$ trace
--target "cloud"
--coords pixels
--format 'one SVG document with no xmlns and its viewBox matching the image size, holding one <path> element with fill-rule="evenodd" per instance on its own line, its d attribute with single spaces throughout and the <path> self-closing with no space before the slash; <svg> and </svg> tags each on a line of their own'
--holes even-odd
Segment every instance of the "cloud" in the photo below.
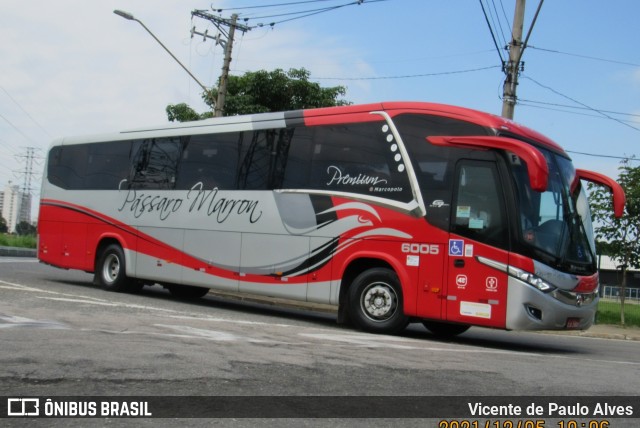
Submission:
<svg viewBox="0 0 640 428">
<path fill-rule="evenodd" d="M 112 132 L 166 122 L 165 105 L 186 102 L 200 112 L 209 109 L 201 100 L 201 89 L 139 24 L 113 14 L 113 10 L 123 8 L 142 21 L 193 74 L 207 86 L 216 85 L 223 59 L 222 47 L 189 35 L 192 25 L 215 34 L 215 28 L 203 20 L 191 18 L 191 9 L 210 9 L 209 1 L 186 2 L 179 0 L 164 0 L 161 7 L 151 0 L 138 0 L 124 4 L 116 0 L 93 2 L 78 0 L 34 1 L 6 3 L 0 16 L 0 59 L 0 85 L 6 92 L 0 91 L 0 187 L 9 180 L 20 181 L 12 172 L 20 166 L 15 157 L 28 146 L 39 148 L 43 156 L 52 139 L 63 136 Z M 375 70 L 362 59 L 368 53 L 356 51 L 337 36 L 317 37 L 300 22 L 270 28 L 255 29 L 245 34 L 237 33 L 233 51 L 232 73 L 241 74 L 249 70 L 304 67 L 311 72 L 311 77 L 334 77 L 375 74 Z M 347 99 L 357 102 L 370 99 L 371 89 L 369 82 L 348 82 L 320 80 L 322 86 L 348 85 Z M 231 3 L 218 1 L 216 7 Z"/>
</svg>

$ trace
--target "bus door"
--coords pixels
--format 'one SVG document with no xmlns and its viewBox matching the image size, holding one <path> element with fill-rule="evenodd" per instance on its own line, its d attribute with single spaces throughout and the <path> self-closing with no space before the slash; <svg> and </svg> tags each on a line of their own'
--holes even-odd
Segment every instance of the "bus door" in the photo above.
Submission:
<svg viewBox="0 0 640 428">
<path fill-rule="evenodd" d="M 504 328 L 506 316 L 508 274 L 501 268 L 508 264 L 508 253 L 505 249 L 508 243 L 507 220 L 502 185 L 495 162 L 468 160 L 458 161 L 453 194 L 449 240 L 445 250 L 447 255 L 444 291 L 445 305 L 443 319 L 460 323 Z"/>
</svg>

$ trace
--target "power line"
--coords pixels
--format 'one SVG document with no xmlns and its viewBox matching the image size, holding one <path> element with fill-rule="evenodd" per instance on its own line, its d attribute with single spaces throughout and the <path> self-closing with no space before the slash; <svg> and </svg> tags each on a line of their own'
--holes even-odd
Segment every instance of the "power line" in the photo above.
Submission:
<svg viewBox="0 0 640 428">
<path fill-rule="evenodd" d="M 0 118 L 1 118 L 9 124 L 14 130 L 20 134 L 26 139 L 31 142 L 35 144 L 37 144 L 20 129 L 10 121 L 4 116 L 1 114 L 0 113 Z"/>
<path fill-rule="evenodd" d="M 578 106 L 573 106 L 564 104 L 539 101 L 533 100 L 523 99 L 519 99 L 519 101 L 532 103 L 537 104 L 548 105 L 557 107 L 561 107 L 573 109 L 588 110 L 592 110 L 586 107 Z M 635 117 L 640 118 L 640 114 L 629 113 L 613 111 L 601 109 L 596 110 L 606 113 L 620 115 Z M 600 117 L 596 116 L 590 115 L 592 117 Z"/>
<path fill-rule="evenodd" d="M 277 7 L 295 5 L 312 3 L 316 3 L 328 1 L 336 1 L 334 0 L 307 0 L 303 1 L 299 1 L 282 3 L 277 4 L 261 5 L 238 7 L 222 9 L 214 9 L 219 12 L 226 11 L 236 11 L 250 9 Z"/>
<path fill-rule="evenodd" d="M 402 79 L 408 78 L 425 77 L 439 76 L 444 75 L 459 74 L 480 71 L 497 68 L 500 68 L 500 66 L 494 65 L 495 66 L 490 66 L 471 69 L 451 71 L 434 73 L 430 73 L 407 75 L 388 76 L 370 77 L 315 77 L 314 80 L 343 80 L 347 81 L 370 80 Z"/>
<path fill-rule="evenodd" d="M 500 2 L 501 9 L 506 22 L 507 22 L 507 27 L 511 28 L 511 23 L 508 18 L 505 10 L 504 5 L 502 0 L 499 0 Z"/>
<path fill-rule="evenodd" d="M 303 11 L 287 13 L 276 15 L 267 16 L 254 18 L 245 18 L 245 23 L 250 19 L 263 19 L 268 18 L 288 16 L 296 14 L 300 14 L 302 16 L 299 16 L 269 23 L 268 24 L 260 23 L 251 28 L 266 26 L 267 25 L 272 27 L 279 24 L 316 15 L 349 6 L 358 5 L 364 4 L 366 0 L 356 0 L 349 3 L 318 9 L 314 9 Z M 367 0 L 365 4 L 374 3 L 389 1 L 390 0 Z"/>
<path fill-rule="evenodd" d="M 500 48 L 499 47 L 492 27 L 489 21 L 489 19 L 483 3 L 482 0 L 479 0 L 480 5 L 481 7 L 487 24 L 493 40 L 495 48 L 498 53 L 501 63 L 502 65 L 505 62 Z"/>
<path fill-rule="evenodd" d="M 600 115 L 579 112 L 575 111 L 571 111 L 560 108 L 544 107 L 539 105 L 531 104 L 524 102 L 521 103 L 519 99 L 518 105 L 523 107 L 536 108 L 544 110 L 553 111 L 569 114 L 595 118 L 603 120 L 609 120 L 609 119 Z M 620 120 L 623 122 L 632 123 L 636 122 L 629 120 Z"/>
<path fill-rule="evenodd" d="M 637 131 L 640 131 L 640 129 L 623 121 L 613 117 L 609 115 L 603 111 L 598 110 L 586 104 L 581 102 L 558 91 L 554 89 L 539 82 L 532 78 L 527 76 L 522 76 L 525 78 L 533 82 L 539 86 L 548 90 L 581 106 L 587 109 L 597 113 L 609 119 L 617 122 L 621 124 Z"/>
<path fill-rule="evenodd" d="M 576 57 L 588 59 L 597 61 L 613 63 L 617 64 L 626 65 L 637 67 L 640 67 L 640 64 L 608 59 L 585 55 L 566 52 L 561 51 L 552 49 L 541 48 L 529 45 L 528 47 L 532 49 L 553 53 Z"/>
<path fill-rule="evenodd" d="M 2 86 L 0 86 L 0 90 L 1 88 L 9 98 L 22 110 L 25 115 L 45 133 L 49 138 L 53 138 L 44 127 L 29 114 L 22 106 L 18 101 L 14 99 L 8 91 Z"/>
<path fill-rule="evenodd" d="M 627 156 L 617 156 L 598 154 L 582 152 L 577 151 L 565 150 L 568 153 L 570 153 L 582 155 L 594 157 L 604 158 L 608 158 L 624 160 L 633 161 L 640 161 L 635 155 Z"/>
<path fill-rule="evenodd" d="M 502 23 L 498 13 L 497 8 L 495 4 L 495 0 L 491 0 L 491 5 L 493 6 L 491 16 L 493 21 L 493 17 L 495 16 L 495 22 L 497 22 L 497 25 L 499 29 L 499 33 L 502 39 L 502 43 L 504 47 L 508 44 L 505 36 L 505 32 L 502 26 Z"/>
</svg>

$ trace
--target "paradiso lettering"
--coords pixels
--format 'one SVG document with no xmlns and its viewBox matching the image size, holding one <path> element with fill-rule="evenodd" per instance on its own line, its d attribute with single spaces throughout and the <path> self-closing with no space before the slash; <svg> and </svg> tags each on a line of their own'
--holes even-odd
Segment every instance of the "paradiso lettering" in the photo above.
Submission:
<svg viewBox="0 0 640 428">
<path fill-rule="evenodd" d="M 147 214 L 158 216 L 160 220 L 165 220 L 174 214 L 185 210 L 189 213 L 204 211 L 209 217 L 213 217 L 218 223 L 223 223 L 231 216 L 246 216 L 250 223 L 256 223 L 262 216 L 262 212 L 259 208 L 259 200 L 239 199 L 220 197 L 218 188 L 204 189 L 203 182 L 197 182 L 187 193 L 186 198 L 173 198 L 165 196 L 140 192 L 134 189 L 130 189 L 118 211 L 130 211 L 136 219 Z"/>
</svg>

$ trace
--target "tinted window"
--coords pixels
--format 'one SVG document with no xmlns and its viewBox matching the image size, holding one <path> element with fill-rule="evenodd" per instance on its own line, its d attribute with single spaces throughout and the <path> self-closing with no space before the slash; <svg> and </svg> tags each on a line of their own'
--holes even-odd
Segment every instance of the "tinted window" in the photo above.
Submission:
<svg viewBox="0 0 640 428">
<path fill-rule="evenodd" d="M 346 192 L 386 198 L 408 203 L 412 198 L 406 167 L 389 127 L 383 121 L 318 127 L 311 128 L 311 164 L 310 187 L 314 189 Z"/>
<path fill-rule="evenodd" d="M 186 190 L 191 188 L 198 183 L 202 183 L 205 189 L 219 188 L 224 190 L 236 188 L 239 153 L 239 148 L 242 134 L 236 133 L 227 133 L 223 134 L 214 134 L 191 136 L 183 150 L 177 178 L 176 189 Z"/>
<path fill-rule="evenodd" d="M 84 188 L 91 189 L 118 189 L 121 183 L 128 178 L 130 159 L 131 141 L 120 141 L 101 144 L 91 144 L 88 148 L 88 156 L 87 167 L 84 184 Z"/>
<path fill-rule="evenodd" d="M 180 137 L 171 137 L 169 138 L 160 138 L 148 139 L 134 142 L 132 173 L 131 174 L 131 187 L 139 189 L 173 189 L 176 183 L 178 168 L 178 164 L 182 154 L 182 142 Z"/>
<path fill-rule="evenodd" d="M 121 183 L 128 178 L 129 170 L 129 159 L 131 147 L 131 141 L 118 141 L 98 144 L 86 144 L 62 146 L 57 146 L 51 149 L 49 155 L 47 176 L 50 182 L 55 185 L 67 189 L 87 189 L 114 190 L 118 189 Z"/>
<path fill-rule="evenodd" d="M 451 225 L 451 231 L 478 241 L 505 247 L 508 241 L 504 207 L 500 181 L 494 163 L 484 162 L 462 161 L 458 169 L 457 178 L 457 185 Z"/>
<path fill-rule="evenodd" d="M 435 146 L 426 141 L 428 136 L 457 135 L 488 135 L 490 131 L 480 126 L 460 120 L 431 115 L 409 114 L 404 114 L 393 118 L 395 124 L 412 159 L 412 162 L 427 210 L 427 218 L 430 223 L 445 230 L 449 228 L 449 219 L 453 186 L 455 165 L 458 159 L 466 155 L 467 150 Z M 479 151 L 471 152 L 471 157 L 483 156 Z"/>
</svg>

